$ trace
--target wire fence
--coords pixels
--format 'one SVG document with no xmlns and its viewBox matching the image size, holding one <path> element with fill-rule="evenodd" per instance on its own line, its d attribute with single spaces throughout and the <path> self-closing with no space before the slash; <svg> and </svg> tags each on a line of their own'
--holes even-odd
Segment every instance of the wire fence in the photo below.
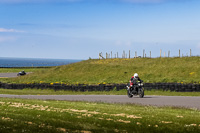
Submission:
<svg viewBox="0 0 200 133">
<path fill-rule="evenodd" d="M 138 55 L 138 53 L 139 52 L 135 51 L 131 53 L 131 50 L 127 51 L 129 52 L 123 51 L 121 56 L 119 53 L 120 52 L 113 53 L 112 51 L 109 53 L 106 52 L 104 56 L 102 51 L 101 53 L 100 51 L 99 55 L 99 59 L 105 59 L 120 58 L 153 58 L 152 55 L 152 51 L 148 51 L 148 54 L 145 50 L 144 48 L 143 51 L 142 55 Z M 192 56 L 192 52 L 191 48 L 189 51 L 189 55 L 188 53 L 181 54 L 181 50 L 179 49 L 177 56 L 171 56 L 171 51 L 165 52 L 162 51 L 162 49 L 160 49 L 160 56 L 158 57 L 163 58 L 177 57 L 181 58 L 182 57 L 192 57 L 193 55 Z M 132 55 L 134 54 L 134 56 L 130 56 Z"/>
</svg>

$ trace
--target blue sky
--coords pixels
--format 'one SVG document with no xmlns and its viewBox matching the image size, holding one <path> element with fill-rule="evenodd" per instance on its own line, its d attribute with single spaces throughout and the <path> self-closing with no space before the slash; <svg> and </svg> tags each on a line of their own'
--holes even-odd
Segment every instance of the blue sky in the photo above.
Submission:
<svg viewBox="0 0 200 133">
<path fill-rule="evenodd" d="M 113 55 L 117 53 L 121 56 L 124 49 L 128 54 L 128 50 L 131 50 L 131 57 L 134 57 L 135 51 L 141 56 L 144 48 L 148 57 L 151 50 L 151 52 L 153 57 L 158 57 L 160 54 L 160 49 L 162 49 L 162 55 L 167 54 L 169 50 L 171 56 L 178 56 L 178 50 L 181 49 L 181 55 L 189 55 L 189 50 L 192 49 L 192 55 L 200 55 L 200 0 L 0 0 L 0 57 L 15 57 L 38 58 L 74 59 L 79 59 L 98 58 L 98 53 L 103 52 L 104 57 L 106 52 L 110 53 L 112 51 Z"/>
</svg>

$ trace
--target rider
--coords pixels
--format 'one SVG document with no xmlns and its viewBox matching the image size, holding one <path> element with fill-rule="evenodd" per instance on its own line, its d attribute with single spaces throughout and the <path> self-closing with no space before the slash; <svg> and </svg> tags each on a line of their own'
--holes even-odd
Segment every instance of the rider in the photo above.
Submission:
<svg viewBox="0 0 200 133">
<path fill-rule="evenodd" d="M 138 81 L 143 82 L 139 77 L 140 76 L 136 73 L 135 72 L 134 76 L 132 76 L 129 82 L 130 82 L 130 87 L 132 87 L 133 85 L 135 92 L 136 90 L 136 86 L 138 82 Z"/>
</svg>

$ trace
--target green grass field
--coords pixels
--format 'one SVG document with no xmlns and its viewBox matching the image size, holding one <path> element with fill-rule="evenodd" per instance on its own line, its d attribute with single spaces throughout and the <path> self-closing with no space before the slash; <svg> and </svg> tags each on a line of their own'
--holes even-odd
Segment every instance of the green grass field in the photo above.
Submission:
<svg viewBox="0 0 200 133">
<path fill-rule="evenodd" d="M 30 83 L 34 82 L 38 83 L 42 82 L 49 83 L 53 83 L 57 82 L 62 83 L 73 84 L 82 83 L 87 84 L 110 83 L 127 83 L 130 79 L 133 74 L 137 72 L 139 74 L 140 78 L 144 80 L 144 82 L 148 83 L 157 82 L 176 82 L 191 83 L 195 82 L 200 83 L 200 57 L 186 57 L 182 58 L 151 58 L 153 59 L 145 58 L 121 59 L 112 59 L 100 60 L 96 59 L 83 61 L 77 63 L 66 65 L 44 69 L 40 70 L 28 75 L 21 77 L 10 79 L 0 79 L 4 82 L 25 83 Z"/>
<path fill-rule="evenodd" d="M 156 132 L 175 132 L 173 133 L 182 132 L 191 132 L 196 133 L 200 132 L 200 111 L 193 109 L 174 108 L 168 107 L 162 107 L 144 106 L 125 104 L 113 104 L 97 103 L 79 102 L 57 101 L 50 101 L 30 100 L 18 99 L 0 98 L 0 132 L 6 133 L 15 132 L 21 133 L 22 132 L 30 133 L 35 132 L 47 132 L 52 133 L 61 132 L 72 132 L 83 133 L 100 132 L 98 133 L 107 132 L 147 132 L 151 133 Z"/>
<path fill-rule="evenodd" d="M 24 132 L 45 132 L 53 133 L 72 132 L 83 133 L 100 132 L 98 133 L 107 132 L 157 132 L 187 132 L 200 133 L 200 111 L 195 109 L 187 109 L 171 107 L 165 107 L 143 106 L 128 104 L 110 104 L 102 103 L 80 102 L 58 101 L 50 100 L 50 101 L 19 99 L 0 98 L 0 132 L 6 133 L 15 132 L 19 133 Z M 145 82 L 181 82 L 188 83 L 195 82 L 200 83 L 200 57 L 190 57 L 188 58 L 157 58 L 149 59 L 145 58 L 129 59 L 118 59 L 96 60 L 88 60 L 68 65 L 48 68 L 32 68 L 22 69 L 28 72 L 34 72 L 23 77 L 11 78 L 1 78 L 0 82 L 19 83 L 62 83 L 73 84 L 82 83 L 86 84 L 111 83 L 127 83 L 132 75 L 136 72 L 139 73 L 140 77 Z M 99 94 L 104 95 L 126 95 L 126 90 L 103 92 L 86 92 L 64 91 L 56 91 L 49 89 L 45 90 L 37 89 L 30 89 L 26 89 L 20 90 L 0 89 L 0 94 L 33 95 L 66 95 L 70 94 L 77 95 L 77 94 L 82 95 Z M 145 91 L 145 95 L 158 95 L 181 96 L 200 96 L 200 92 L 181 92 L 159 91 Z M 17 72 L 21 71 L 21 68 L 8 69 L 4 68 L 0 68 L 0 72 Z"/>
</svg>

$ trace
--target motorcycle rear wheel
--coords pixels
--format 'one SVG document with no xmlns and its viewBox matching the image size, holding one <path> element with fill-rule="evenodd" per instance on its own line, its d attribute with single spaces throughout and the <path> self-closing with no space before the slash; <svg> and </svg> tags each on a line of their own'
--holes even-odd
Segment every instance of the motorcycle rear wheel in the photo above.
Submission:
<svg viewBox="0 0 200 133">
<path fill-rule="evenodd" d="M 133 96 L 130 92 L 130 90 L 127 90 L 127 94 L 129 98 L 132 98 Z"/>
</svg>

